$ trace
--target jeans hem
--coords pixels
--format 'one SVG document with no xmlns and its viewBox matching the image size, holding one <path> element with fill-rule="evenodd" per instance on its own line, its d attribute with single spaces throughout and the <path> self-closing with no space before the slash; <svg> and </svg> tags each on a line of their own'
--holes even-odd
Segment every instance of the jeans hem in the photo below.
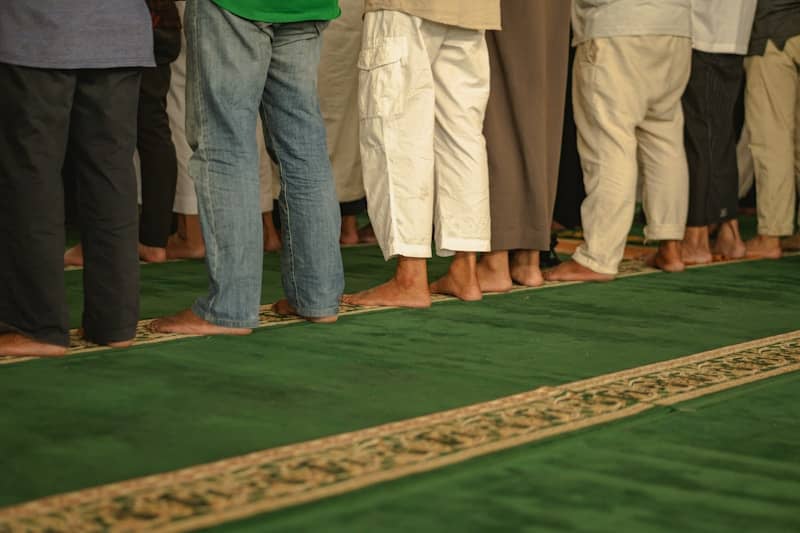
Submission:
<svg viewBox="0 0 800 533">
<path fill-rule="evenodd" d="M 192 305 L 191 309 L 193 313 L 204 320 L 220 327 L 237 328 L 246 328 L 251 329 L 257 327 L 259 324 L 258 320 L 248 319 L 237 320 L 221 319 L 215 317 L 213 313 L 205 308 L 198 300 Z"/>
</svg>

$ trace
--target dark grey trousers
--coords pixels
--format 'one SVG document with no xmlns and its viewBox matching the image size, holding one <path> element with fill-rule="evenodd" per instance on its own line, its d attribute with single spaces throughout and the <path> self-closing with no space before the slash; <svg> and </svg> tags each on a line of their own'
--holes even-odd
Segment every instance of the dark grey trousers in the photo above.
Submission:
<svg viewBox="0 0 800 533">
<path fill-rule="evenodd" d="M 18 332 L 52 344 L 67 345 L 69 325 L 64 284 L 64 189 L 61 170 L 67 153 L 77 181 L 77 199 L 84 254 L 84 307 L 82 323 L 87 339 L 102 344 L 133 338 L 139 313 L 139 267 L 137 247 L 137 189 L 132 160 L 136 141 L 137 107 L 140 77 L 139 69 L 60 70 L 28 68 L 0 63 L 0 230 L 0 332 Z"/>
<path fill-rule="evenodd" d="M 705 226 L 736 218 L 738 203 L 738 172 L 736 155 L 737 129 L 735 125 L 735 113 L 737 101 L 744 80 L 743 57 L 729 54 L 716 54 L 694 51 L 690 80 L 682 100 L 685 118 L 685 143 L 690 175 L 690 198 L 687 225 L 694 227 Z"/>
</svg>

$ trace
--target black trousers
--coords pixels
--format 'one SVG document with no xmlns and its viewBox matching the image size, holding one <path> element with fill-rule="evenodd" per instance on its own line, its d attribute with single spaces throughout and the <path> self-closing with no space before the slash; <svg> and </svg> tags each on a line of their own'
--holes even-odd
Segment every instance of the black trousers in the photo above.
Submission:
<svg viewBox="0 0 800 533">
<path fill-rule="evenodd" d="M 138 102 L 138 131 L 137 144 L 141 167 L 141 182 L 142 204 L 139 227 L 139 241 L 147 246 L 164 248 L 172 229 L 172 213 L 177 181 L 177 161 L 175 147 L 172 141 L 166 106 L 171 77 L 170 63 L 166 63 L 150 68 L 143 69 Z"/>
<path fill-rule="evenodd" d="M 575 48 L 570 46 L 568 75 L 566 100 L 558 182 L 553 219 L 566 227 L 573 228 L 581 226 L 581 206 L 586 196 L 580 159 L 577 147 L 577 128 L 575 123 L 572 99 L 572 88 L 573 68 L 575 57 Z"/>
<path fill-rule="evenodd" d="M 51 70 L 0 64 L 0 240 L 0 332 L 18 332 L 52 344 L 67 345 L 69 328 L 63 275 L 64 231 L 64 188 L 61 171 L 67 152 L 76 178 L 76 192 L 84 258 L 84 307 L 82 323 L 87 339 L 102 344 L 133 338 L 138 318 L 139 265 L 137 247 L 137 189 L 132 160 L 136 139 L 136 115 L 140 76 L 139 69 Z"/>
<path fill-rule="evenodd" d="M 685 119 L 685 143 L 690 176 L 690 198 L 687 225 L 693 227 L 706 226 L 734 218 L 737 214 L 739 181 L 736 154 L 737 132 L 735 116 L 737 102 L 744 79 L 743 57 L 738 55 L 716 54 L 694 51 L 690 80 L 682 100 Z"/>
<path fill-rule="evenodd" d="M 358 200 L 347 202 L 340 202 L 340 212 L 342 216 L 356 216 L 364 212 L 366 212 L 367 208 L 366 197 Z"/>
</svg>

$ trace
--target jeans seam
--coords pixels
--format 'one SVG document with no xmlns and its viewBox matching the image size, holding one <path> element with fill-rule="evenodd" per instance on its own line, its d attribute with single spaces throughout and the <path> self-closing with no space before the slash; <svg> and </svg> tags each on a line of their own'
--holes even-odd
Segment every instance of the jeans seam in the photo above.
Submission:
<svg viewBox="0 0 800 533">
<path fill-rule="evenodd" d="M 295 274 L 295 260 L 292 242 L 292 236 L 289 206 L 288 195 L 289 197 L 289 187 L 288 187 L 281 156 L 278 154 L 279 150 L 274 136 L 270 128 L 266 126 L 265 130 L 269 133 L 271 146 L 277 158 L 277 164 L 280 176 L 283 195 L 282 207 L 286 218 L 286 224 L 284 224 L 285 236 L 286 253 L 288 253 L 290 265 L 290 271 L 289 276 L 295 298 L 295 302 L 296 307 L 302 307 Z"/>
<path fill-rule="evenodd" d="M 190 54 L 193 68 L 195 74 L 193 82 L 195 86 L 198 113 L 194 119 L 204 121 L 206 116 L 207 110 L 204 93 L 197 85 L 199 82 L 197 74 L 199 71 L 199 49 L 196 48 L 194 53 Z M 215 226 L 213 214 L 214 210 L 213 205 L 212 195 L 207 194 L 207 190 L 201 195 L 198 193 L 198 201 L 201 197 L 208 207 L 205 211 L 209 219 L 209 227 L 214 228 Z M 208 148 L 209 144 L 207 127 L 201 127 L 199 123 L 194 126 L 201 132 L 203 142 L 206 152 L 206 157 L 208 157 Z M 198 22 L 198 8 L 195 7 L 192 19 L 192 24 L 195 41 L 199 39 Z M 208 242 L 205 244 L 210 248 L 205 257 L 217 257 L 219 253 L 216 238 L 213 238 L 210 247 Z M 201 179 L 203 179 L 207 189 L 209 182 L 208 165 L 205 161 L 200 170 Z M 205 313 L 210 314 L 214 304 L 215 295 L 211 295 L 208 300 Z M 202 210 L 198 208 L 198 213 L 202 224 Z M 215 10 L 221 8 L 214 6 Z M 214 234 L 211 230 L 210 234 Z"/>
</svg>

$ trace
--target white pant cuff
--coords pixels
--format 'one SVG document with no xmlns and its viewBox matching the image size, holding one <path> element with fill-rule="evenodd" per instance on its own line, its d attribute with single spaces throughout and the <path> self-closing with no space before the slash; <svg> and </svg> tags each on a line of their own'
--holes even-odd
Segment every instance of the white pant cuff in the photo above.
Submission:
<svg viewBox="0 0 800 533">
<path fill-rule="evenodd" d="M 618 273 L 618 268 L 619 262 L 615 265 L 603 265 L 583 253 L 582 248 L 585 244 L 577 249 L 571 259 L 582 266 L 600 274 L 616 276 Z"/>
<path fill-rule="evenodd" d="M 686 227 L 684 223 L 683 225 L 648 225 L 644 230 L 645 240 L 650 241 L 683 240 Z"/>
<path fill-rule="evenodd" d="M 431 245 L 394 243 L 382 248 L 384 252 L 384 257 L 386 261 L 398 256 L 413 258 L 422 258 L 427 259 L 432 257 Z"/>
<path fill-rule="evenodd" d="M 472 239 L 450 238 L 442 238 L 441 242 L 437 242 L 437 255 L 441 257 L 448 257 L 453 255 L 457 252 L 491 252 L 491 239 Z"/>
</svg>

